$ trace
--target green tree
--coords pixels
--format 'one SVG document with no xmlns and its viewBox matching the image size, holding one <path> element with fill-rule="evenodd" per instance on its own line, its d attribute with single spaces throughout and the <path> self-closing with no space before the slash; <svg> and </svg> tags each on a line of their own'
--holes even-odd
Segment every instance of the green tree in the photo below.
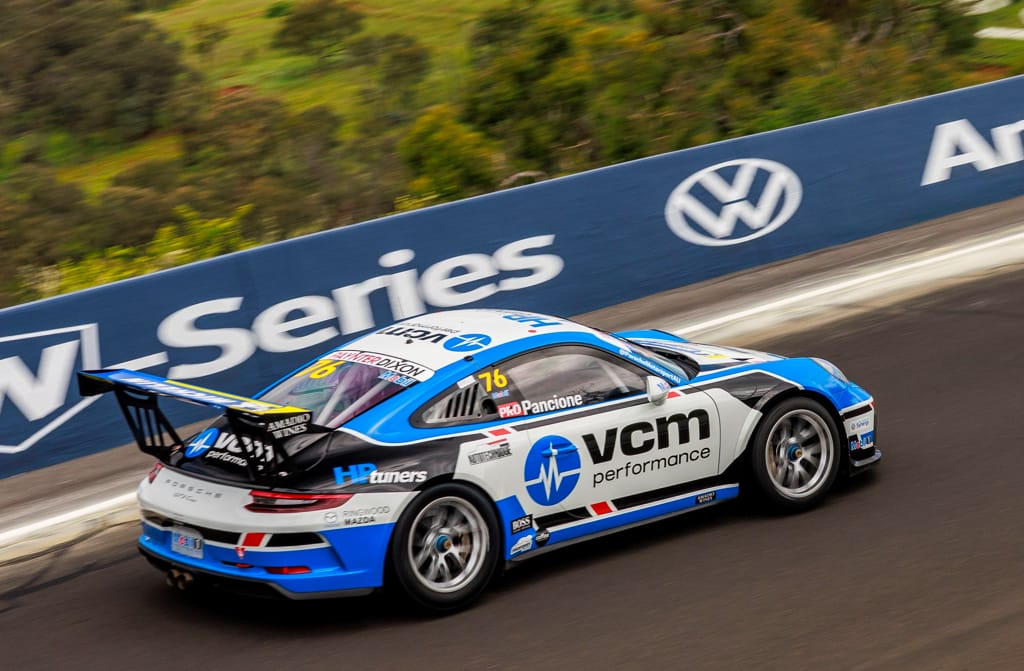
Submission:
<svg viewBox="0 0 1024 671">
<path fill-rule="evenodd" d="M 443 200 L 451 200 L 477 194 L 494 188 L 497 182 L 495 175 L 495 162 L 496 148 L 481 134 L 458 122 L 456 111 L 447 104 L 429 108 L 413 124 L 399 145 L 401 156 L 415 176 L 409 187 L 410 194 L 417 198 L 436 196 Z"/>
<path fill-rule="evenodd" d="M 474 41 L 487 34 L 493 40 L 468 79 L 463 115 L 466 120 L 505 142 L 506 148 L 511 155 L 524 159 L 528 166 L 549 173 L 557 173 L 568 167 L 560 156 L 560 150 L 578 145 L 586 136 L 579 123 L 589 85 L 587 69 L 576 59 L 574 38 L 581 26 L 580 22 L 546 14 L 531 4 L 514 4 L 485 13 L 474 30 Z M 568 161 L 578 167 L 578 161 Z"/>
<path fill-rule="evenodd" d="M 103 134 L 116 140 L 134 140 L 158 127 L 164 110 L 184 69 L 180 59 L 180 47 L 150 22 L 132 18 L 121 4 L 81 0 L 57 3 L 39 3 L 32 0 L 11 0 L 0 4 L 0 91 L 4 92 L 3 106 L 8 109 L 17 131 L 58 125 L 77 133 Z"/>
<path fill-rule="evenodd" d="M 218 45 L 230 36 L 230 31 L 224 22 L 207 22 L 202 20 L 193 24 L 191 31 L 193 38 L 192 50 L 201 57 L 211 59 Z"/>
<path fill-rule="evenodd" d="M 245 205 L 236 209 L 230 217 L 205 218 L 190 208 L 183 206 L 176 209 L 180 223 L 171 223 L 160 228 L 146 245 L 135 249 L 119 246 L 113 246 L 90 254 L 80 260 L 63 260 L 56 265 L 58 282 L 35 287 L 42 295 L 51 295 L 73 291 L 153 272 L 255 246 L 254 242 L 246 239 L 242 233 L 242 223 L 252 208 Z"/>
<path fill-rule="evenodd" d="M 324 67 L 337 55 L 345 49 L 345 41 L 361 31 L 364 15 L 353 6 L 333 0 L 308 0 L 295 6 L 285 18 L 279 29 L 275 32 L 272 43 L 273 47 L 299 54 L 313 56 L 317 59 L 317 67 Z"/>
<path fill-rule="evenodd" d="M 416 89 L 430 71 L 430 51 L 410 36 L 398 33 L 390 33 L 381 36 L 373 35 L 361 35 L 351 39 L 344 64 L 348 67 L 366 67 L 372 69 L 374 86 L 364 88 L 363 99 L 369 106 L 376 107 L 377 115 L 390 115 L 399 119 L 413 109 Z"/>
</svg>

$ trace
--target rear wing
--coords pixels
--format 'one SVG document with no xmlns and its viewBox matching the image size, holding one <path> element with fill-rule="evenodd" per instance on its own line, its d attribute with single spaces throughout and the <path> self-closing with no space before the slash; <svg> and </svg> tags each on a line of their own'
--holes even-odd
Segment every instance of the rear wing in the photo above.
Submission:
<svg viewBox="0 0 1024 671">
<path fill-rule="evenodd" d="M 194 404 L 216 408 L 223 411 L 229 428 L 246 459 L 249 475 L 254 481 L 267 480 L 287 473 L 287 456 L 282 443 L 285 438 L 310 431 L 312 413 L 308 410 L 224 393 L 126 369 L 80 371 L 77 376 L 81 396 L 93 396 L 113 391 L 136 442 L 141 451 L 173 464 L 189 457 L 181 439 L 158 405 L 158 397 L 166 397 Z"/>
</svg>

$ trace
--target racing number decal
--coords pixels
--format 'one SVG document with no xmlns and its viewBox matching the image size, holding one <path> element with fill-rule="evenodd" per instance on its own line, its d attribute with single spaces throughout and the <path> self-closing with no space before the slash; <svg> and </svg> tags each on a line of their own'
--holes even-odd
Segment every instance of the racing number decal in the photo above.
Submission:
<svg viewBox="0 0 1024 671">
<path fill-rule="evenodd" d="M 347 362 L 343 361 L 327 360 L 320 363 L 314 364 L 310 369 L 308 375 L 311 379 L 320 379 L 328 376 L 334 373 L 336 369 Z"/>
<path fill-rule="evenodd" d="M 493 371 L 484 371 L 476 376 L 484 383 L 486 393 L 490 393 L 496 389 L 504 389 L 508 384 L 508 379 L 502 374 L 498 368 L 494 368 Z"/>
</svg>

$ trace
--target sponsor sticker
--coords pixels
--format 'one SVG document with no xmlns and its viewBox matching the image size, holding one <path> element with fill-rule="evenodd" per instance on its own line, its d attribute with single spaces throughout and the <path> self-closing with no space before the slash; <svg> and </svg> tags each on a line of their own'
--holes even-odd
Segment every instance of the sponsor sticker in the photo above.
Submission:
<svg viewBox="0 0 1024 671">
<path fill-rule="evenodd" d="M 354 526 L 367 524 L 371 524 L 377 522 L 378 517 L 382 517 L 390 514 L 391 510 L 389 506 L 384 505 L 380 506 L 376 506 L 342 511 L 342 521 L 345 526 Z"/>
<path fill-rule="evenodd" d="M 215 428 L 208 428 L 196 436 L 186 447 L 185 454 L 186 458 L 194 458 L 200 456 L 208 451 L 215 443 L 220 432 Z"/>
<path fill-rule="evenodd" d="M 619 349 L 619 355 L 631 361 L 649 369 L 655 372 L 660 376 L 669 380 L 675 384 L 681 384 L 685 381 L 681 377 L 643 356 L 628 348 L 623 347 Z"/>
<path fill-rule="evenodd" d="M 274 421 L 267 424 L 267 429 L 272 436 L 276 438 L 281 438 L 293 435 L 304 433 L 308 430 L 308 423 L 311 419 L 311 413 L 304 413 L 293 417 Z"/>
<path fill-rule="evenodd" d="M 560 396 L 553 395 L 551 398 L 537 401 L 528 399 L 524 399 L 521 403 L 522 409 L 524 414 L 535 414 L 571 408 L 583 405 L 583 396 L 579 394 L 574 395 Z"/>
<path fill-rule="evenodd" d="M 533 521 L 533 517 L 531 513 L 515 519 L 511 521 L 511 533 L 516 534 L 531 528 Z"/>
<path fill-rule="evenodd" d="M 328 354 L 323 358 L 338 361 L 345 361 L 365 364 L 401 374 L 422 381 L 429 379 L 433 374 L 433 370 L 425 366 L 397 357 L 390 356 L 379 353 L 359 350 L 339 350 Z"/>
<path fill-rule="evenodd" d="M 513 556 L 520 554 L 529 550 L 533 547 L 534 536 L 531 534 L 522 537 L 517 540 L 510 550 L 510 555 Z"/>
<path fill-rule="evenodd" d="M 382 372 L 378 377 L 378 379 L 388 381 L 403 387 L 409 387 L 417 381 L 414 377 L 410 377 L 392 372 Z"/>
<path fill-rule="evenodd" d="M 427 478 L 427 471 L 384 471 L 378 470 L 376 465 L 371 463 L 364 463 L 352 465 L 346 468 L 336 466 L 333 470 L 337 484 L 368 484 L 423 483 Z"/>
<path fill-rule="evenodd" d="M 478 465 L 511 456 L 511 450 L 508 443 L 504 443 L 494 448 L 474 453 L 468 455 L 468 460 L 471 465 Z"/>
<path fill-rule="evenodd" d="M 562 322 L 537 315 L 518 313 L 508 313 L 502 315 L 502 318 L 515 322 L 526 325 L 534 329 L 538 329 L 551 326 L 560 326 Z"/>
<path fill-rule="evenodd" d="M 526 414 L 523 409 L 520 402 L 512 402 L 498 405 L 498 413 L 500 418 L 511 418 L 523 416 Z"/>
<path fill-rule="evenodd" d="M 544 506 L 553 506 L 566 499 L 576 487 L 580 479 L 581 465 L 579 451 L 573 443 L 563 436 L 552 435 L 541 438 L 534 443 L 527 456 L 524 466 L 524 483 L 528 494 L 535 503 Z"/>
<path fill-rule="evenodd" d="M 443 346 L 447 350 L 454 352 L 471 352 L 479 350 L 491 344 L 492 338 L 485 334 L 475 333 L 450 336 L 445 342 Z"/>
<path fill-rule="evenodd" d="M 708 503 L 716 499 L 717 493 L 718 492 L 713 491 L 700 494 L 695 497 L 696 504 L 703 504 Z"/>
</svg>

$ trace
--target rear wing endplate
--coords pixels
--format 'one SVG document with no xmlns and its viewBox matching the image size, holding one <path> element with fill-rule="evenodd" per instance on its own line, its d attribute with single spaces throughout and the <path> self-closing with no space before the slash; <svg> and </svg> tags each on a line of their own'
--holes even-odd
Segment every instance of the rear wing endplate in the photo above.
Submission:
<svg viewBox="0 0 1024 671">
<path fill-rule="evenodd" d="M 255 480 L 265 480 L 287 473 L 287 456 L 282 443 L 285 438 L 310 430 L 312 413 L 308 410 L 229 394 L 127 369 L 82 371 L 77 374 L 79 391 L 83 397 L 114 392 L 127 423 L 140 450 L 172 464 L 188 457 L 183 442 L 159 406 L 158 397 L 165 397 L 222 410 L 229 426 L 246 458 L 249 475 Z"/>
</svg>

